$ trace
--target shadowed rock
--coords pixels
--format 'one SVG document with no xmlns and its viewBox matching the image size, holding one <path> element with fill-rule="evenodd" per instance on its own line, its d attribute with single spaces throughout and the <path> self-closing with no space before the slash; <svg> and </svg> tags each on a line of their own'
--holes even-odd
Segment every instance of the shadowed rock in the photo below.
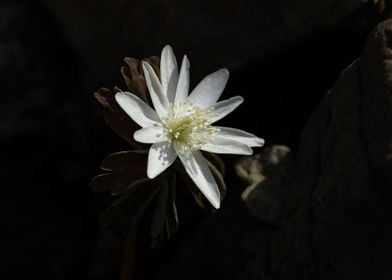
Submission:
<svg viewBox="0 0 392 280">
<path fill-rule="evenodd" d="M 392 21 L 388 20 L 377 26 L 369 36 L 361 57 L 346 69 L 331 91 L 326 95 L 311 117 L 302 134 L 296 161 L 296 184 L 291 196 L 291 203 L 297 206 L 290 208 L 289 219 L 276 236 L 272 261 L 273 275 L 280 279 L 367 279 L 392 279 L 392 244 L 390 237 L 392 230 L 392 164 L 391 157 L 392 125 L 392 48 Z"/>
<path fill-rule="evenodd" d="M 287 195 L 292 183 L 292 155 L 290 149 L 285 146 L 277 146 L 266 147 L 262 154 L 242 160 L 236 167 L 237 174 L 242 178 L 248 181 L 251 185 L 244 190 L 241 196 L 245 202 L 250 214 L 261 222 L 270 225 L 276 225 L 280 220 L 282 213 L 283 204 L 287 203 Z"/>
</svg>

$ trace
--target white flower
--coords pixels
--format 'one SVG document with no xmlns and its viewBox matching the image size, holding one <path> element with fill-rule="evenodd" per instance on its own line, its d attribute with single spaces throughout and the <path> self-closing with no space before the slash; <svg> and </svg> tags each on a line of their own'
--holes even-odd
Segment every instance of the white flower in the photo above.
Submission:
<svg viewBox="0 0 392 280">
<path fill-rule="evenodd" d="M 138 124 L 142 127 L 134 133 L 134 139 L 139 142 L 151 144 L 148 157 L 147 176 L 153 178 L 160 174 L 172 164 L 178 156 L 183 164 L 186 171 L 203 194 L 215 208 L 220 208 L 220 193 L 212 174 L 200 150 L 215 153 L 249 155 L 253 153 L 251 147 L 263 146 L 264 140 L 242 130 L 226 127 L 213 126 L 212 124 L 221 119 L 231 112 L 244 101 L 240 95 L 224 101 L 217 102 L 228 80 L 229 74 L 228 69 L 221 69 L 204 78 L 189 95 L 189 59 L 184 56 L 179 74 L 175 56 L 170 46 L 165 46 L 162 51 L 160 63 L 160 81 L 152 68 L 147 62 L 142 62 L 143 69 L 147 85 L 154 108 L 153 109 L 134 94 L 127 92 L 118 92 L 115 97 L 122 109 Z"/>
</svg>

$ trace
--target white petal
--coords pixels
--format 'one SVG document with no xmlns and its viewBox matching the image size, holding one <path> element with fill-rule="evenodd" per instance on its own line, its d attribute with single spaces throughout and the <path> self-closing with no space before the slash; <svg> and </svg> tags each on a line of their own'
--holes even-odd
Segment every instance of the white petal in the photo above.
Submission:
<svg viewBox="0 0 392 280">
<path fill-rule="evenodd" d="M 264 139 L 258 137 L 253 134 L 247 132 L 242 130 L 226 127 L 224 127 L 214 126 L 220 130 L 216 133 L 215 138 L 226 139 L 233 140 L 244 144 L 249 146 L 250 147 L 259 147 L 263 146 L 265 142 Z"/>
<path fill-rule="evenodd" d="M 202 146 L 201 149 L 202 150 L 215 153 L 226 154 L 248 155 L 251 155 L 253 152 L 251 148 L 247 145 L 233 140 L 227 139 L 220 137 L 214 136 L 211 142 L 208 143 Z"/>
<path fill-rule="evenodd" d="M 225 87 L 229 77 L 229 71 L 226 69 L 221 69 L 204 78 L 196 87 L 189 96 L 190 100 L 196 105 L 204 109 L 210 106 L 214 105 L 219 98 L 223 91 Z"/>
<path fill-rule="evenodd" d="M 242 103 L 244 99 L 240 96 L 236 96 L 231 98 L 217 103 L 211 107 L 211 108 L 213 112 L 213 116 L 214 117 L 210 118 L 210 122 L 213 123 L 223 118 L 227 115 L 233 111 Z"/>
<path fill-rule="evenodd" d="M 148 63 L 143 61 L 142 64 L 147 86 L 155 109 L 157 113 L 161 118 L 166 116 L 166 114 L 169 102 L 168 103 L 167 97 L 163 94 L 161 85 L 152 67 Z"/>
<path fill-rule="evenodd" d="M 128 92 L 119 92 L 115 94 L 115 98 L 120 107 L 126 112 L 128 116 L 132 118 L 136 123 L 142 127 L 152 126 L 160 123 L 160 119 L 154 110 L 143 101 L 139 98 L 133 94 Z"/>
<path fill-rule="evenodd" d="M 148 158 L 147 176 L 152 179 L 161 173 L 166 169 L 173 163 L 177 156 L 172 143 L 168 142 L 159 142 L 161 143 L 156 143 L 151 146 L 149 151 Z"/>
<path fill-rule="evenodd" d="M 178 77 L 178 73 L 177 62 L 174 54 L 172 48 L 167 44 L 163 49 L 161 54 L 160 67 L 161 83 L 163 91 L 170 103 L 173 103 L 175 97 L 177 85 Z"/>
<path fill-rule="evenodd" d="M 185 101 L 188 95 L 189 89 L 190 80 L 189 73 L 190 64 L 188 59 L 186 55 L 185 55 L 182 62 L 179 78 L 176 93 L 174 104 L 177 104 L 181 102 Z"/>
<path fill-rule="evenodd" d="M 200 152 L 201 151 L 185 152 L 182 144 L 175 142 L 174 146 L 188 174 L 199 189 L 202 193 L 213 206 L 217 209 L 220 207 L 220 195 L 218 187 L 216 182 L 206 162 Z"/>
<path fill-rule="evenodd" d="M 164 141 L 166 138 L 165 129 L 161 126 L 149 126 L 151 127 L 146 127 L 135 131 L 133 136 L 135 140 L 139 142 L 144 143 L 150 144 Z"/>
</svg>

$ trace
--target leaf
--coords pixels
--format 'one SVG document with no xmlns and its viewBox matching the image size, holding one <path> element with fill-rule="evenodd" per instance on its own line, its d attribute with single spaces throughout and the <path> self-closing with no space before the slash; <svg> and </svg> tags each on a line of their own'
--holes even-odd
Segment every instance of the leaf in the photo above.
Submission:
<svg viewBox="0 0 392 280">
<path fill-rule="evenodd" d="M 178 216 L 176 204 L 176 189 L 177 185 L 176 174 L 175 172 L 166 172 L 163 178 L 162 186 L 157 202 L 156 209 L 154 213 L 151 230 L 152 241 L 150 247 L 154 248 L 160 245 L 166 235 L 169 240 L 176 231 L 177 231 L 178 227 Z"/>
<path fill-rule="evenodd" d="M 176 173 L 173 173 L 172 179 L 169 186 L 170 190 L 170 196 L 168 208 L 166 216 L 166 225 L 167 235 L 169 239 L 170 239 L 173 234 L 177 231 L 178 227 L 178 216 L 176 202 L 176 190 L 177 184 Z"/>
<path fill-rule="evenodd" d="M 107 226 L 113 226 L 121 231 L 128 231 L 134 228 L 156 196 L 159 194 L 151 226 L 151 234 L 154 239 L 162 238 L 167 220 L 168 204 L 174 226 L 171 226 L 172 232 L 176 231 L 178 221 L 174 197 L 165 176 L 162 175 L 152 180 L 146 178 L 147 151 L 125 151 L 109 155 L 102 162 L 101 169 L 106 172 L 95 177 L 90 182 L 90 187 L 95 191 L 110 191 L 112 195 L 119 195 L 102 216 L 102 225 Z M 101 88 L 93 95 L 103 107 L 103 117 L 107 125 L 129 144 L 137 149 L 147 148 L 145 144 L 140 144 L 133 139 L 133 133 L 140 128 L 121 108 L 115 99 L 116 92 L 122 91 L 118 86 L 113 89 Z M 121 68 L 121 72 L 128 90 L 139 97 L 151 106 L 152 102 L 148 92 L 140 61 L 134 58 L 126 57 L 123 61 L 128 65 Z M 146 58 L 159 77 L 159 58 L 155 57 Z"/>
<path fill-rule="evenodd" d="M 152 104 L 147 88 L 145 79 L 140 60 L 134 58 L 128 57 L 124 57 L 124 62 L 128 65 L 121 68 L 121 73 L 123 77 L 129 91 L 139 97 L 151 106 Z M 152 66 L 158 77 L 160 77 L 159 64 L 159 58 L 155 56 L 144 59 Z"/>
<path fill-rule="evenodd" d="M 102 86 L 94 95 L 98 101 L 104 108 L 103 113 L 103 117 L 107 125 L 111 128 L 130 145 L 136 148 L 146 147 L 146 145 L 136 142 L 133 138 L 133 133 L 140 128 L 121 108 L 117 103 L 115 99 L 115 93 L 122 90 L 116 86 L 113 91 Z M 126 56 L 123 61 L 128 65 L 121 68 L 121 73 L 124 79 L 126 85 L 130 92 L 138 96 L 148 104 L 151 106 L 152 104 L 150 96 L 148 93 L 144 75 L 142 69 L 140 60 Z M 146 59 L 147 62 L 151 64 L 153 68 L 157 73 L 159 78 L 159 58 L 155 57 L 151 57 Z"/>
<path fill-rule="evenodd" d="M 135 181 L 143 179 L 147 181 L 146 176 L 147 157 L 147 153 L 143 151 L 124 151 L 111 154 L 104 159 L 101 166 L 101 170 L 107 171 L 107 173 L 96 176 L 90 182 L 90 187 L 96 192 L 110 190 L 113 195 L 120 194 L 127 191 L 132 188 Z"/>
<path fill-rule="evenodd" d="M 164 228 L 166 218 L 166 214 L 168 202 L 169 194 L 169 186 L 167 181 L 166 176 L 162 176 L 162 186 L 159 193 L 158 198 L 153 216 L 152 221 L 150 232 L 151 236 L 155 239 L 159 236 L 162 235 L 162 232 Z"/>
<path fill-rule="evenodd" d="M 153 57 L 145 58 L 145 62 L 146 60 L 152 67 L 158 78 L 160 78 L 160 58 L 156 56 L 151 56 Z"/>
<path fill-rule="evenodd" d="M 109 155 L 104 159 L 101 165 L 101 169 L 108 171 L 119 170 L 124 170 L 136 164 L 134 163 L 146 166 L 147 162 L 148 150 L 132 150 L 130 151 L 126 151 L 116 152 Z M 144 170 L 145 172 L 145 167 Z"/>
<path fill-rule="evenodd" d="M 136 225 L 139 221 L 141 217 L 144 213 L 151 202 L 156 195 L 157 195 L 159 188 L 157 188 L 142 202 L 137 211 L 134 215 L 134 217 L 133 217 L 130 230 L 133 230 Z"/>
<path fill-rule="evenodd" d="M 121 108 L 117 103 L 115 99 L 115 93 L 109 89 L 105 88 L 100 88 L 94 95 L 97 100 L 103 107 L 103 117 L 107 125 L 111 128 L 122 138 L 129 144 L 133 147 L 139 149 L 146 146 L 136 142 L 133 138 L 133 132 L 140 128 Z"/>
<path fill-rule="evenodd" d="M 153 179 L 136 184 L 132 189 L 118 197 L 108 208 L 103 214 L 101 220 L 101 224 L 105 227 L 110 226 L 124 233 L 126 233 L 134 228 L 149 205 L 160 189 L 160 179 Z"/>
<path fill-rule="evenodd" d="M 128 57 L 124 57 L 124 62 L 128 65 L 121 67 L 121 73 L 123 77 L 127 87 L 131 93 L 135 94 L 143 100 L 148 103 L 147 98 L 148 94 L 147 93 L 147 89 L 145 79 L 141 68 L 141 64 L 140 60 L 134 58 Z"/>
</svg>

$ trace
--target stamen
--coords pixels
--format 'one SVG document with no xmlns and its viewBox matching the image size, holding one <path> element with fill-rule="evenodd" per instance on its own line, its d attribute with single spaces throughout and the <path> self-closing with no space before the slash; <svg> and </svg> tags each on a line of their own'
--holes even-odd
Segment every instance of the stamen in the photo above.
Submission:
<svg viewBox="0 0 392 280">
<path fill-rule="evenodd" d="M 183 143 L 186 148 L 191 150 L 200 149 L 201 146 L 209 142 L 214 134 L 219 130 L 211 126 L 209 121 L 214 115 L 212 110 L 204 110 L 194 105 L 188 100 L 187 100 L 176 105 L 170 104 L 167 116 L 162 120 L 166 131 L 166 137 L 169 141 L 173 140 Z"/>
</svg>

